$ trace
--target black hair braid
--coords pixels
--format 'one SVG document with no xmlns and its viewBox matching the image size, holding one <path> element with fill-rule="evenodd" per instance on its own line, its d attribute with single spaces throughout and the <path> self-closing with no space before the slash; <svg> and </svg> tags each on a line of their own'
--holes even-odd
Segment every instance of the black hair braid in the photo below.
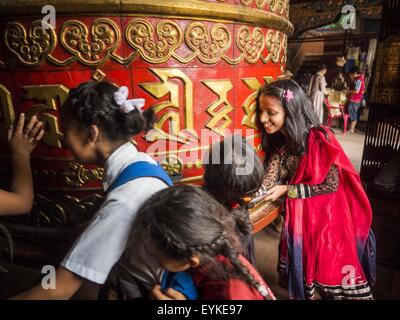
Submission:
<svg viewBox="0 0 400 320">
<path fill-rule="evenodd" d="M 212 241 L 208 243 L 196 245 L 188 245 L 182 242 L 176 240 L 174 234 L 168 231 L 169 230 L 164 230 L 161 241 L 165 243 L 168 246 L 164 247 L 169 253 L 170 251 L 174 252 L 176 256 L 185 257 L 193 256 L 194 254 L 207 255 L 213 256 L 220 251 L 223 246 L 225 242 L 226 237 L 226 233 L 224 231 Z"/>
<path fill-rule="evenodd" d="M 246 236 L 252 233 L 253 227 L 253 226 L 250 220 L 248 209 L 243 205 L 242 205 L 237 209 L 232 209 L 231 212 L 236 223 L 236 226 L 241 235 Z"/>
<path fill-rule="evenodd" d="M 259 292 L 264 298 L 268 298 L 268 294 L 265 286 L 260 284 L 252 275 L 247 267 L 243 264 L 239 258 L 239 255 L 237 251 L 233 249 L 228 239 L 224 239 L 223 255 L 227 257 L 231 263 L 233 268 L 235 272 L 241 279 L 249 284 L 253 288 Z"/>
</svg>

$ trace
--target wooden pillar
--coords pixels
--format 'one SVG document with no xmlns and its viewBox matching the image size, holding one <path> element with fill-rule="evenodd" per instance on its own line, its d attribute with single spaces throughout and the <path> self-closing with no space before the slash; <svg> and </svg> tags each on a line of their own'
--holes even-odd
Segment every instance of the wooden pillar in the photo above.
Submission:
<svg viewBox="0 0 400 320">
<path fill-rule="evenodd" d="M 371 91 L 369 105 L 370 110 L 364 148 L 360 174 L 365 188 L 368 189 L 371 183 L 377 174 L 384 166 L 396 153 L 400 151 L 400 0 L 384 0 L 376 63 L 373 79 L 372 93 Z"/>
</svg>

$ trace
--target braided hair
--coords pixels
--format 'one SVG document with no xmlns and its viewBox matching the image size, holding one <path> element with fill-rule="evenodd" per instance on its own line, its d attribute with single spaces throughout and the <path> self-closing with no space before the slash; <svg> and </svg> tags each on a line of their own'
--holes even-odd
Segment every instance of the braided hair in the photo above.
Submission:
<svg viewBox="0 0 400 320">
<path fill-rule="evenodd" d="M 246 256 L 250 261 L 254 260 L 254 247 L 252 237 L 252 233 L 253 227 L 250 220 L 247 205 L 242 198 L 247 195 L 249 196 L 257 191 L 262 185 L 264 170 L 261 162 L 252 146 L 247 142 L 245 138 L 239 135 L 234 135 L 225 138 L 213 144 L 205 158 L 204 175 L 204 181 L 203 188 L 211 194 L 215 199 L 226 207 L 230 211 L 236 223 L 236 228 L 242 240 Z M 247 166 L 249 170 L 240 170 Z"/>
<path fill-rule="evenodd" d="M 151 129 L 155 121 L 155 116 L 154 112 L 151 108 L 144 111 L 143 113 L 136 109 L 128 113 L 120 112 L 120 106 L 114 101 L 114 93 L 118 90 L 117 86 L 105 81 L 99 82 L 90 81 L 82 83 L 77 87 L 70 90 L 67 98 L 61 107 L 60 111 L 61 117 L 63 122 L 72 120 L 80 129 L 84 129 L 94 124 L 97 125 L 105 136 L 112 141 L 117 141 L 128 140 L 138 133 Z"/>
<path fill-rule="evenodd" d="M 211 277 L 227 279 L 228 276 L 236 277 L 244 281 L 265 297 L 268 295 L 265 288 L 255 279 L 239 259 L 240 251 L 240 244 L 235 232 L 235 222 L 228 210 L 207 193 L 198 187 L 187 185 L 182 185 L 162 190 L 155 194 L 144 203 L 139 212 L 132 229 L 136 231 L 132 241 L 134 246 L 138 239 L 154 244 L 157 250 L 172 259 L 180 260 L 189 259 L 195 255 L 200 258 L 200 267 L 204 268 Z M 226 257 L 230 262 L 231 266 L 223 266 L 215 258 L 220 255 Z"/>
</svg>

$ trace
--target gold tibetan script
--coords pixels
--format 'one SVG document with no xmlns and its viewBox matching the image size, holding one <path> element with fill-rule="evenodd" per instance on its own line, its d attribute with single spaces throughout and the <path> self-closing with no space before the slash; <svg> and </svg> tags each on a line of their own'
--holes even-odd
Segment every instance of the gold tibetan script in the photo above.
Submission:
<svg viewBox="0 0 400 320">
<path fill-rule="evenodd" d="M 212 90 L 218 97 L 206 110 L 209 115 L 211 115 L 211 119 L 206 123 L 205 127 L 210 129 L 223 136 L 224 134 L 224 130 L 231 124 L 232 120 L 229 115 L 229 114 L 234 108 L 228 100 L 227 94 L 233 87 L 233 86 L 230 80 L 203 80 L 202 83 Z M 223 107 L 220 106 L 223 105 Z"/>
<path fill-rule="evenodd" d="M 59 127 L 56 115 L 49 112 L 57 112 L 57 99 L 60 105 L 64 102 L 67 97 L 69 89 L 62 85 L 35 85 L 33 86 L 22 86 L 26 93 L 23 98 L 27 100 L 35 100 L 43 103 L 33 105 L 26 113 L 28 118 L 29 118 L 37 114 L 40 121 L 42 121 L 46 130 L 45 134 L 42 141 L 49 146 L 61 148 L 62 147 L 61 142 L 62 134 Z"/>
<path fill-rule="evenodd" d="M 176 141 L 184 143 L 190 138 L 187 132 L 197 138 L 197 134 L 194 129 L 193 110 L 193 84 L 190 78 L 181 71 L 177 69 L 161 68 L 150 69 L 162 82 L 146 83 L 139 84 L 141 87 L 157 99 L 163 98 L 168 95 L 169 99 L 154 105 L 153 109 L 156 114 L 158 119 L 154 126 L 155 130 L 146 135 L 146 140 L 152 142 L 161 139 Z M 183 83 L 183 95 L 184 99 L 183 106 L 180 105 L 180 87 L 179 82 Z M 183 108 L 184 112 L 184 125 L 181 125 L 179 110 Z M 166 126 L 169 126 L 166 133 Z M 182 132 L 183 128 L 186 131 Z"/>
<path fill-rule="evenodd" d="M 248 88 L 254 91 L 252 94 L 247 97 L 242 106 L 246 116 L 243 117 L 242 124 L 250 128 L 257 129 L 256 121 L 255 116 L 256 118 L 256 100 L 258 91 L 261 87 L 260 82 L 255 78 L 245 78 L 241 79 Z M 275 80 L 270 76 L 265 76 L 264 79 L 265 83 L 270 83 Z"/>
</svg>

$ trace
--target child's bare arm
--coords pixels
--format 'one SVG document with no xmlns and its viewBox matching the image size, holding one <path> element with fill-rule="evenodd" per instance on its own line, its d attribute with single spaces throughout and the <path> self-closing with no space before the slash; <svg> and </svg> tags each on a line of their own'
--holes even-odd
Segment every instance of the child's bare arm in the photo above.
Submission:
<svg viewBox="0 0 400 320">
<path fill-rule="evenodd" d="M 33 184 L 30 163 L 30 155 L 32 151 L 43 136 L 44 132 L 42 125 L 34 115 L 28 124 L 24 127 L 25 115 L 21 114 L 14 132 L 13 127 L 9 128 L 8 137 L 12 155 L 13 177 L 11 187 L 11 192 L 0 190 L 0 215 L 13 215 L 26 213 L 30 211 L 33 203 Z"/>
<path fill-rule="evenodd" d="M 82 285 L 84 280 L 78 276 L 71 272 L 66 269 L 59 267 L 56 272 L 55 289 L 44 289 L 40 284 L 12 298 L 12 300 L 66 300 L 71 298 L 79 289 Z"/>
</svg>

